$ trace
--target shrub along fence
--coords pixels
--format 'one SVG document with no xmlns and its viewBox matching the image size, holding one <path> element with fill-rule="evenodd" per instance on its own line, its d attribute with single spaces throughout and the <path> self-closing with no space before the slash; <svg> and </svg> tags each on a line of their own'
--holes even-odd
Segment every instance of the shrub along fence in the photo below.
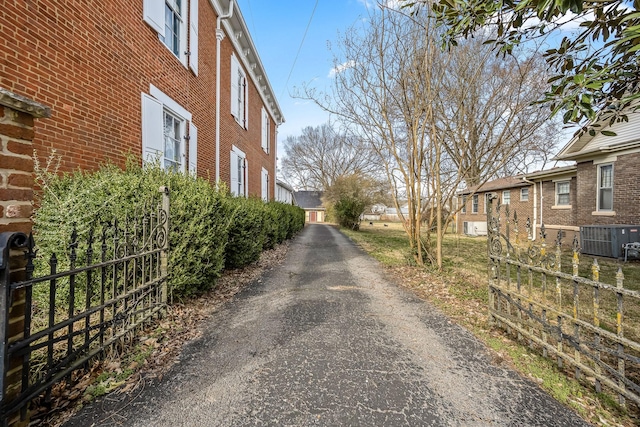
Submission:
<svg viewBox="0 0 640 427">
<path fill-rule="evenodd" d="M 595 258 L 592 264 L 590 277 L 580 276 L 580 250 L 578 240 L 574 239 L 571 252 L 571 261 L 563 263 L 562 230 L 551 245 L 547 245 L 545 228 L 541 226 L 541 242 L 535 246 L 529 238 L 526 242 L 520 241 L 518 216 L 506 206 L 503 215 L 501 206 L 494 203 L 496 196 L 491 194 L 488 210 L 489 304 L 491 319 L 498 325 L 528 341 L 532 348 L 538 348 L 546 356 L 554 357 L 559 367 L 572 366 L 576 378 L 587 381 L 593 385 L 597 392 L 608 391 L 617 395 L 620 403 L 632 402 L 637 407 L 640 403 L 640 294 L 635 283 L 625 284 L 621 267 L 613 279 L 615 285 L 601 282 L 599 264 Z M 524 225 L 529 235 L 531 231 L 528 219 Z"/>
<path fill-rule="evenodd" d="M 4 337 L 14 337 L 1 346 L 2 392 L 10 387 L 19 389 L 17 396 L 2 400 L 0 414 L 4 423 L 20 409 L 23 420 L 28 418 L 28 401 L 49 389 L 57 381 L 70 378 L 70 372 L 83 366 L 94 357 L 100 357 L 110 345 L 125 347 L 140 328 L 162 313 L 162 308 L 174 299 L 184 300 L 213 288 L 224 267 L 237 269 L 258 259 L 263 248 L 271 248 L 294 235 L 304 227 L 304 211 L 296 207 L 274 202 L 232 197 L 225 188 L 213 188 L 207 181 L 153 167 L 143 168 L 131 161 L 124 171 L 114 166 L 106 166 L 94 173 L 79 172 L 62 176 L 43 168 L 36 161 L 36 173 L 41 190 L 34 221 L 35 239 L 16 233 L 2 237 L 3 253 L 25 251 L 28 259 L 25 275 L 13 276 L 10 264 L 1 262 L 0 316 Z M 15 295 L 24 294 L 25 310 L 23 331 L 16 335 L 7 319 Z M 163 193 L 163 203 L 158 203 L 158 184 L 168 184 L 171 194 Z M 22 367 L 20 378 L 7 379 L 18 366 Z"/>
</svg>

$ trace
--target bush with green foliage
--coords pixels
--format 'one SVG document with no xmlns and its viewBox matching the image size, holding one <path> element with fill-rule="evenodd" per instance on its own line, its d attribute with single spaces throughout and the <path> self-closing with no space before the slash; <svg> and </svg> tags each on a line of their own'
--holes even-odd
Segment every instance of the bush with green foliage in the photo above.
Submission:
<svg viewBox="0 0 640 427">
<path fill-rule="evenodd" d="M 102 226 L 117 220 L 123 228 L 128 218 L 138 218 L 158 203 L 160 186 L 168 186 L 170 190 L 169 278 L 170 290 L 173 296 L 180 299 L 201 293 L 213 287 L 224 266 L 238 268 L 257 261 L 263 248 L 271 248 L 294 235 L 304 227 L 304 211 L 300 208 L 275 202 L 265 203 L 258 199 L 232 197 L 224 186 L 216 189 L 206 180 L 152 166 L 141 167 L 136 159 L 130 159 L 123 170 L 114 165 L 105 165 L 93 173 L 79 171 L 69 174 L 58 175 L 53 157 L 43 166 L 36 160 L 36 175 L 39 187 L 34 223 L 39 260 L 35 274 L 41 276 L 48 273 L 48 259 L 55 252 L 59 261 L 58 272 L 69 268 L 68 249 L 73 226 L 77 228 L 80 243 L 78 265 L 85 263 L 83 242 L 93 226 L 98 237 Z M 68 289 L 60 285 L 57 294 L 60 301 L 68 297 Z"/>
<path fill-rule="evenodd" d="M 264 204 L 260 199 L 254 198 L 233 197 L 228 199 L 229 210 L 230 214 L 230 226 L 228 232 L 227 252 L 225 262 L 225 267 L 233 269 L 242 267 L 258 260 L 262 251 L 265 238 L 265 224 Z"/>
<path fill-rule="evenodd" d="M 158 167 L 142 167 L 131 159 L 124 170 L 112 165 L 107 165 L 92 173 L 79 171 L 69 174 L 60 175 L 37 168 L 37 176 L 40 189 L 34 219 L 36 241 L 42 260 L 35 274 L 43 273 L 49 257 L 55 251 L 59 260 L 59 271 L 68 268 L 69 262 L 66 254 L 72 229 L 76 225 L 81 245 L 92 227 L 98 231 L 106 224 L 113 224 L 114 219 L 124 228 L 126 222 L 143 214 L 158 202 L 160 186 L 168 186 L 170 190 L 170 250 L 169 254 L 170 286 L 174 296 L 181 298 L 202 292 L 212 287 L 223 268 L 229 220 L 226 190 L 215 190 L 207 181 L 184 174 L 166 171 Z M 80 246 L 79 255 L 84 253 Z M 85 262 L 81 257 L 79 263 Z"/>
<path fill-rule="evenodd" d="M 351 229 L 356 231 L 359 230 L 361 220 L 360 217 L 366 206 L 366 202 L 361 199 L 344 195 L 343 194 L 333 206 L 336 218 L 340 226 Z"/>
</svg>

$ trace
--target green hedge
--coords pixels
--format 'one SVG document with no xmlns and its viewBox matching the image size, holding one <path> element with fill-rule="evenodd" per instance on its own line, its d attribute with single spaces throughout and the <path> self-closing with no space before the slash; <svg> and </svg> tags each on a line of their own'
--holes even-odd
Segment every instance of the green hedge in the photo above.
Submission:
<svg viewBox="0 0 640 427">
<path fill-rule="evenodd" d="M 86 236 L 90 228 L 117 219 L 121 224 L 126 218 L 139 216 L 157 199 L 159 186 L 170 187 L 170 252 L 169 256 L 170 286 L 174 297 L 183 298 L 201 293 L 213 287 L 223 268 L 238 268 L 258 260 L 262 249 L 271 248 L 294 235 L 304 227 L 304 212 L 300 208 L 275 202 L 265 203 L 258 199 L 232 197 L 224 187 L 216 189 L 206 180 L 179 173 L 168 172 L 158 167 L 140 167 L 136 161 L 130 161 L 124 170 L 110 164 L 93 173 L 79 172 L 62 175 L 43 171 L 36 162 L 36 173 L 40 189 L 34 219 L 34 227 L 40 260 L 36 274 L 45 274 L 50 255 L 56 252 L 60 261 L 59 272 L 68 267 L 68 261 L 65 256 L 73 225 L 76 224 L 80 237 Z M 64 291 L 58 294 L 64 298 Z"/>
</svg>

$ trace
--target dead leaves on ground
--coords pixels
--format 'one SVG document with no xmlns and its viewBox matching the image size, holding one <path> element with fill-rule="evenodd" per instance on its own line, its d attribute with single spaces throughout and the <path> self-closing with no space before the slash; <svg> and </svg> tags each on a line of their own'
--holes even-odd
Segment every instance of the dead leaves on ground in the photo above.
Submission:
<svg viewBox="0 0 640 427">
<path fill-rule="evenodd" d="M 215 288 L 206 294 L 188 301 L 169 305 L 165 316 L 156 323 L 141 331 L 128 348 L 135 349 L 120 353 L 116 350 L 109 350 L 105 359 L 94 361 L 89 368 L 72 372 L 71 379 L 53 385 L 48 402 L 43 395 L 30 404 L 31 427 L 57 427 L 69 420 L 78 409 L 98 396 L 113 392 L 120 394 L 131 393 L 144 388 L 145 382 L 154 379 L 161 379 L 177 360 L 183 347 L 188 342 L 201 336 L 201 324 L 221 306 L 252 282 L 259 281 L 259 277 L 283 261 L 288 249 L 288 243 L 286 242 L 273 249 L 263 252 L 259 261 L 242 269 L 227 271 L 217 280 Z"/>
</svg>

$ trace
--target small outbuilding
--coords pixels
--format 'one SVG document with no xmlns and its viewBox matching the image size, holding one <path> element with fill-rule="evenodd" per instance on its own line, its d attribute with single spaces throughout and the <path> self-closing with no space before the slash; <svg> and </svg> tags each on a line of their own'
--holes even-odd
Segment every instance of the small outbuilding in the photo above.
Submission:
<svg viewBox="0 0 640 427">
<path fill-rule="evenodd" d="M 295 204 L 302 208 L 305 212 L 305 221 L 309 223 L 318 223 L 325 222 L 325 214 L 326 210 L 322 201 L 323 191 L 297 191 L 293 193 Z"/>
</svg>

